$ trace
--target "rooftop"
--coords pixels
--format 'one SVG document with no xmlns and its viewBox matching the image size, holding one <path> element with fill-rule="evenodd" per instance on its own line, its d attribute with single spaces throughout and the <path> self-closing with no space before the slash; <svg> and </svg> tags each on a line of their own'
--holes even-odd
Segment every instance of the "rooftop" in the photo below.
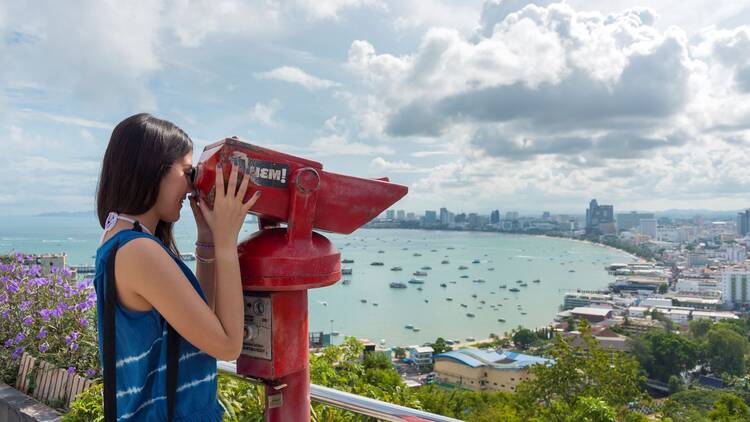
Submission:
<svg viewBox="0 0 750 422">
<path fill-rule="evenodd" d="M 474 368 L 483 367 L 489 367 L 502 370 L 523 369 L 536 364 L 542 364 L 550 362 L 552 360 L 535 356 L 522 354 L 517 352 L 484 350 L 472 348 L 451 351 L 434 356 L 435 360 L 446 359 Z"/>
<path fill-rule="evenodd" d="M 577 307 L 571 310 L 571 314 L 586 315 L 592 315 L 604 317 L 608 316 L 612 312 L 611 308 L 584 307 L 583 307 Z"/>
</svg>

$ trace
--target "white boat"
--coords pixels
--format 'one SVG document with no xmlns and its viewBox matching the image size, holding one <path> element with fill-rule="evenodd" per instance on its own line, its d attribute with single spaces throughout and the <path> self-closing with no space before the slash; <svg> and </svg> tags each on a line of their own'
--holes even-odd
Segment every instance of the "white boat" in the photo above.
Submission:
<svg viewBox="0 0 750 422">
<path fill-rule="evenodd" d="M 389 270 L 394 271 L 402 271 L 402 267 L 398 266 L 394 267 L 393 267 Z"/>
<path fill-rule="evenodd" d="M 413 273 L 414 276 L 428 276 L 428 273 L 424 271 L 418 270 Z"/>
<path fill-rule="evenodd" d="M 344 259 L 340 262 L 345 263 L 354 263 L 354 260 L 352 259 Z"/>
<path fill-rule="evenodd" d="M 390 288 L 403 289 L 404 289 L 408 286 L 406 284 L 399 282 L 392 282 L 389 284 Z"/>
<path fill-rule="evenodd" d="M 341 271 L 342 275 L 352 275 L 352 268 L 342 268 Z"/>
<path fill-rule="evenodd" d="M 424 284 L 425 282 L 424 280 L 416 278 L 413 278 L 409 280 L 408 283 L 413 284 Z"/>
<path fill-rule="evenodd" d="M 415 327 L 411 324 L 406 324 L 405 327 L 407 329 L 412 329 Z"/>
<path fill-rule="evenodd" d="M 457 268 L 460 270 L 466 270 L 469 268 L 466 266 L 462 265 Z"/>
<path fill-rule="evenodd" d="M 195 261 L 196 259 L 195 254 L 193 253 L 182 253 L 181 252 L 180 257 L 183 261 Z"/>
</svg>

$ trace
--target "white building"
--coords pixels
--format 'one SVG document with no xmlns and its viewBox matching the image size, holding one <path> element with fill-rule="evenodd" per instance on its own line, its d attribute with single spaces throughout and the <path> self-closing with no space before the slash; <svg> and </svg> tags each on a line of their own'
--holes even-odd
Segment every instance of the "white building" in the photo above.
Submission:
<svg viewBox="0 0 750 422">
<path fill-rule="evenodd" d="M 705 319 L 709 319 L 715 322 L 724 319 L 739 319 L 738 316 L 731 312 L 722 312 L 704 311 L 694 310 L 692 313 L 693 320 Z"/>
<path fill-rule="evenodd" d="M 675 323 L 682 324 L 687 324 L 690 318 L 691 310 L 687 309 L 670 309 L 666 314 L 669 319 Z"/>
<path fill-rule="evenodd" d="M 647 236 L 653 239 L 657 239 L 657 220 L 653 218 L 648 219 L 640 219 L 639 226 L 639 230 L 640 234 Z"/>
<path fill-rule="evenodd" d="M 672 307 L 672 300 L 668 298 L 656 297 L 648 297 L 641 302 L 640 305 L 646 307 L 657 307 L 668 308 Z"/>
<path fill-rule="evenodd" d="M 743 262 L 747 257 L 747 250 L 742 246 L 728 246 L 725 251 L 725 258 L 726 262 L 734 264 Z"/>
<path fill-rule="evenodd" d="M 750 277 L 750 272 L 746 269 L 735 268 L 725 270 L 722 274 L 721 286 L 722 292 L 722 299 L 725 304 L 746 304 L 750 303 L 750 288 L 748 285 L 748 280 Z"/>
</svg>

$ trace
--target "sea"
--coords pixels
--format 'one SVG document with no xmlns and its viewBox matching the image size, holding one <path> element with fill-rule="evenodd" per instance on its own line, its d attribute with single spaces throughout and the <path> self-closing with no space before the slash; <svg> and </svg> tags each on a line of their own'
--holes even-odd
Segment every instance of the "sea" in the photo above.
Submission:
<svg viewBox="0 0 750 422">
<path fill-rule="evenodd" d="M 634 257 L 618 250 L 580 241 L 549 237 L 482 232 L 362 228 L 349 235 L 326 234 L 342 253 L 342 259 L 354 260 L 341 266 L 353 272 L 334 285 L 309 291 L 309 330 L 335 334 L 333 343 L 341 342 L 346 335 L 369 339 L 386 347 L 417 345 L 433 341 L 438 337 L 464 342 L 472 338 L 479 340 L 494 334 L 501 335 L 519 326 L 534 328 L 548 325 L 559 310 L 566 292 L 580 290 L 602 290 L 615 279 L 603 268 L 609 263 L 635 261 Z M 0 218 L 0 254 L 17 252 L 32 253 L 66 252 L 69 265 L 92 265 L 102 231 L 94 214 L 72 214 L 68 215 L 9 216 Z M 193 252 L 197 229 L 189 211 L 175 225 L 174 234 L 181 253 Z M 257 223 L 249 216 L 241 231 L 240 238 L 245 238 L 257 230 Z M 396 289 L 389 286 L 393 282 L 403 282 L 407 288 Z M 407 283 L 412 278 L 424 280 L 422 284 Z M 414 276 L 415 271 L 425 271 L 426 276 Z M 195 261 L 188 261 L 187 265 L 195 271 Z M 391 271 L 392 267 L 401 267 L 402 271 Z M 519 292 L 508 291 L 513 287 L 519 288 Z M 519 280 L 528 286 L 521 288 Z M 384 265 L 370 265 L 379 261 Z"/>
</svg>

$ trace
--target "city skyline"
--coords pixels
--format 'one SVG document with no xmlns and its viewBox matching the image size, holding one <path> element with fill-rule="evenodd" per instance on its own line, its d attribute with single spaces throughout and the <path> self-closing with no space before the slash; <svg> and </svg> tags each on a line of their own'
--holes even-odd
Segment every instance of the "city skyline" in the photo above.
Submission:
<svg viewBox="0 0 750 422">
<path fill-rule="evenodd" d="M 53 2 L 42 9 L 24 1 L 13 0 L 0 3 L 0 149 L 0 178 L 15 182 L 0 185 L 0 215 L 92 210 L 101 159 L 114 124 L 142 110 L 175 122 L 195 139 L 194 162 L 206 144 L 234 134 L 253 143 L 322 162 L 326 170 L 363 177 L 386 177 L 411 189 L 399 206 L 410 209 L 463 206 L 474 211 L 506 207 L 526 213 L 545 203 L 553 213 L 574 213 L 593 196 L 626 210 L 660 211 L 678 209 L 742 210 L 746 205 L 750 133 L 750 25 L 750 5 L 692 0 L 675 7 L 671 1 L 630 2 L 522 0 L 442 0 L 433 2 L 380 0 L 263 2 L 259 3 L 161 0 L 136 3 L 103 3 L 89 0 L 74 8 Z"/>
</svg>

